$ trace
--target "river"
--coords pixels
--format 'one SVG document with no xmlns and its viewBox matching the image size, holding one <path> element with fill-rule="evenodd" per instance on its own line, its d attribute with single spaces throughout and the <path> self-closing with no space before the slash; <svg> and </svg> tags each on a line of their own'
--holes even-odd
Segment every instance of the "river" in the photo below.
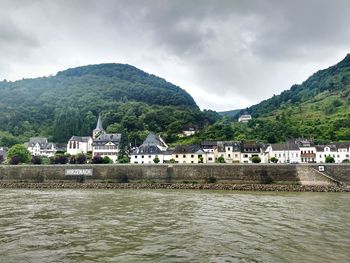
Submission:
<svg viewBox="0 0 350 263">
<path fill-rule="evenodd" d="M 168 190 L 26 190 L 0 189 L 0 261 L 5 263 L 38 262 L 350 262 L 350 193 L 292 193 Z"/>
</svg>

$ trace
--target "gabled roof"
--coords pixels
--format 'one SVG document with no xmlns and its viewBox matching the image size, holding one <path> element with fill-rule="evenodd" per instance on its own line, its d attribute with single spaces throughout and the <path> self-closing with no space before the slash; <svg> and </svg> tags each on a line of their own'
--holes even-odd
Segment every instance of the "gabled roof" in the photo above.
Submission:
<svg viewBox="0 0 350 263">
<path fill-rule="evenodd" d="M 200 145 L 179 145 L 175 147 L 173 154 L 182 154 L 197 153 L 203 153 L 204 155 L 204 152 L 201 147 Z"/>
<path fill-rule="evenodd" d="M 53 143 L 49 143 L 47 138 L 43 137 L 33 137 L 31 138 L 30 138 L 29 142 L 25 143 L 25 146 L 28 147 L 33 147 L 39 143 L 40 149 L 51 149 L 53 146 L 55 149 L 55 144 Z"/>
<path fill-rule="evenodd" d="M 151 132 L 144 141 L 143 144 L 143 145 L 147 145 L 148 143 L 148 145 L 152 144 L 164 147 L 168 148 L 167 147 L 167 146 L 163 140 L 157 135 Z"/>
<path fill-rule="evenodd" d="M 255 141 L 244 141 L 246 142 L 242 142 L 241 147 L 241 152 L 246 153 L 260 153 L 260 144 Z"/>
<path fill-rule="evenodd" d="M 121 134 L 101 134 L 99 137 L 94 139 L 92 145 L 96 146 L 97 145 L 104 145 L 108 143 L 109 142 L 111 142 L 118 145 L 120 143 L 121 139 Z"/>
<path fill-rule="evenodd" d="M 336 145 L 337 149 L 349 149 L 350 147 L 350 142 L 338 142 L 334 143 L 331 143 L 335 145 Z"/>
<path fill-rule="evenodd" d="M 83 142 L 87 142 L 92 138 L 89 136 L 83 137 L 79 136 L 72 136 L 69 141 L 76 141 Z"/>
<path fill-rule="evenodd" d="M 151 155 L 158 154 L 162 154 L 162 151 L 154 144 L 144 144 L 134 150 L 132 154 L 133 155 L 146 155 L 150 154 Z"/>
<path fill-rule="evenodd" d="M 217 146 L 218 144 L 218 142 L 216 141 L 203 141 L 202 143 L 201 141 L 201 145 L 203 148 L 207 148 L 211 149 Z"/>
<path fill-rule="evenodd" d="M 292 144 L 288 143 L 284 143 L 280 144 L 271 144 L 271 147 L 273 151 L 296 151 L 300 150 L 298 145 L 293 143 Z"/>
<path fill-rule="evenodd" d="M 329 147 L 330 148 L 330 152 L 337 152 L 337 148 L 336 145 L 332 144 L 334 145 L 316 145 L 315 147 L 317 152 L 324 152 L 326 147 Z"/>
</svg>

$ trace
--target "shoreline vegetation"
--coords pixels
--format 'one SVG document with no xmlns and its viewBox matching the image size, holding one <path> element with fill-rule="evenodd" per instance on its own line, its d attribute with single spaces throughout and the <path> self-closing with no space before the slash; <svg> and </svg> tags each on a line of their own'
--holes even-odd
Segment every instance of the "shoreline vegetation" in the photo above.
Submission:
<svg viewBox="0 0 350 263">
<path fill-rule="evenodd" d="M 52 182 L 46 183 L 12 182 L 0 182 L 0 188 L 15 189 L 129 189 L 136 190 L 147 189 L 151 190 L 154 189 L 183 190 L 215 190 L 238 191 L 248 191 L 279 192 L 350 192 L 350 186 L 332 185 L 291 185 L 269 184 L 213 184 L 191 183 L 124 183 L 98 182 L 86 182 L 82 183 L 72 182 Z"/>
</svg>

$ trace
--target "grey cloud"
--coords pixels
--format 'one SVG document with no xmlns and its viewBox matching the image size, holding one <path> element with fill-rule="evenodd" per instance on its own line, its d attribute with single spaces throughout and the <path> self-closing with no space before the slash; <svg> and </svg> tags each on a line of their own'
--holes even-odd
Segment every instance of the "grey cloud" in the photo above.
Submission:
<svg viewBox="0 0 350 263">
<path fill-rule="evenodd" d="M 349 24 L 350 2 L 345 0 L 309 1 L 295 0 L 286 1 L 274 0 L 185 0 L 128 0 L 84 0 L 67 1 L 32 0 L 34 1 L 5 1 L 1 7 L 0 15 L 8 15 L 9 23 L 0 22 L 0 55 L 11 53 L 10 62 L 2 67 L 9 70 L 8 75 L 14 75 L 12 59 L 30 71 L 32 63 L 62 70 L 62 66 L 73 66 L 86 63 L 117 62 L 129 63 L 166 78 L 187 89 L 201 104 L 203 108 L 225 109 L 248 106 L 288 88 L 292 84 L 303 80 L 314 71 L 335 62 L 349 52 L 350 36 Z M 15 58 L 28 53 L 28 62 Z M 20 46 L 14 54 L 13 45 Z M 222 99 L 209 100 L 212 96 L 219 99 L 221 95 Z"/>
</svg>

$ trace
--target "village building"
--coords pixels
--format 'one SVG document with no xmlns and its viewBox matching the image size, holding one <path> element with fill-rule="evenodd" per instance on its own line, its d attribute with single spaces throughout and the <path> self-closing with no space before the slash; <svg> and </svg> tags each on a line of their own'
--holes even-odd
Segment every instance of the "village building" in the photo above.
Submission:
<svg viewBox="0 0 350 263">
<path fill-rule="evenodd" d="M 335 163 L 339 163 L 341 162 L 340 157 L 340 152 L 339 154 L 336 145 L 317 145 L 315 146 L 316 152 L 316 163 L 325 163 L 326 161 L 326 157 L 329 156 L 333 157 L 335 161 Z"/>
<path fill-rule="evenodd" d="M 286 143 L 278 144 L 272 144 L 267 147 L 268 157 L 269 162 L 273 157 L 278 159 L 278 163 L 300 163 L 301 159 L 300 150 L 298 145 L 294 143 L 291 143 L 287 141 Z"/>
<path fill-rule="evenodd" d="M 140 146 L 134 149 L 130 156 L 130 163 L 137 164 L 151 164 L 156 163 L 153 161 L 157 158 L 159 159 L 159 163 L 170 162 L 171 156 L 172 153 L 167 152 L 168 146 L 161 137 L 154 134 L 155 133 L 150 133 L 144 141 Z"/>
<path fill-rule="evenodd" d="M 66 149 L 67 154 L 73 155 L 82 154 L 87 154 L 88 152 L 92 152 L 92 144 L 93 142 L 92 137 L 88 136 L 89 137 L 73 136 L 72 136 L 68 142 L 67 147 L 67 151 Z"/>
<path fill-rule="evenodd" d="M 349 162 L 350 160 L 350 142 L 341 142 L 337 143 L 334 143 L 335 146 L 336 144 L 337 150 L 340 156 L 339 158 L 340 162 Z"/>
<path fill-rule="evenodd" d="M 176 146 L 172 154 L 172 158 L 174 159 L 176 163 L 185 163 L 189 164 L 206 163 L 206 154 L 203 150 L 200 145 L 180 145 Z"/>
<path fill-rule="evenodd" d="M 252 121 L 252 116 L 250 114 L 246 113 L 242 114 L 238 119 L 238 122 L 244 123 L 248 123 L 251 119 Z"/>
<path fill-rule="evenodd" d="M 189 127 L 185 128 L 182 132 L 182 135 L 186 137 L 189 137 L 195 134 L 196 134 L 196 129 L 193 127 Z"/>
<path fill-rule="evenodd" d="M 29 141 L 30 142 L 28 142 L 24 144 L 25 146 L 31 154 L 31 155 L 36 156 L 42 156 L 51 157 L 55 155 L 56 151 L 56 145 L 53 143 L 49 143 L 47 138 L 41 137 L 31 137 Z"/>
<path fill-rule="evenodd" d="M 105 157 L 109 157 L 113 162 L 117 162 L 118 156 L 120 149 L 121 138 L 121 134 L 116 133 L 114 134 L 107 134 L 103 128 L 101 117 L 99 115 L 98 120 L 96 127 L 93 131 L 92 154 L 93 157 L 98 156 Z"/>
<path fill-rule="evenodd" d="M 240 163 L 241 157 L 241 144 L 240 142 L 230 141 L 226 141 L 222 142 L 219 142 L 218 145 L 218 151 L 220 155 L 224 157 L 226 163 Z M 222 149 L 221 151 L 219 150 Z"/>
<path fill-rule="evenodd" d="M 56 151 L 57 151 L 56 146 L 54 143 L 49 143 L 47 138 L 43 137 L 34 137 L 30 138 L 29 142 L 25 143 L 25 146 L 31 154 L 31 155 L 36 156 L 42 156 L 51 157 L 55 155 Z"/>
<path fill-rule="evenodd" d="M 261 148 L 260 144 L 255 141 L 245 141 L 247 142 L 242 142 L 241 147 L 241 163 L 252 163 L 252 158 L 254 157 L 258 157 L 260 158 L 261 151 L 260 146 Z"/>
<path fill-rule="evenodd" d="M 293 142 L 298 145 L 300 150 L 301 163 L 315 163 L 316 161 L 316 149 L 313 141 L 308 139 L 297 139 Z"/>
<path fill-rule="evenodd" d="M 205 141 L 201 142 L 201 147 L 202 149 L 205 153 L 206 163 L 215 163 L 215 162 L 217 158 L 217 148 L 218 142 L 216 141 Z"/>
</svg>

